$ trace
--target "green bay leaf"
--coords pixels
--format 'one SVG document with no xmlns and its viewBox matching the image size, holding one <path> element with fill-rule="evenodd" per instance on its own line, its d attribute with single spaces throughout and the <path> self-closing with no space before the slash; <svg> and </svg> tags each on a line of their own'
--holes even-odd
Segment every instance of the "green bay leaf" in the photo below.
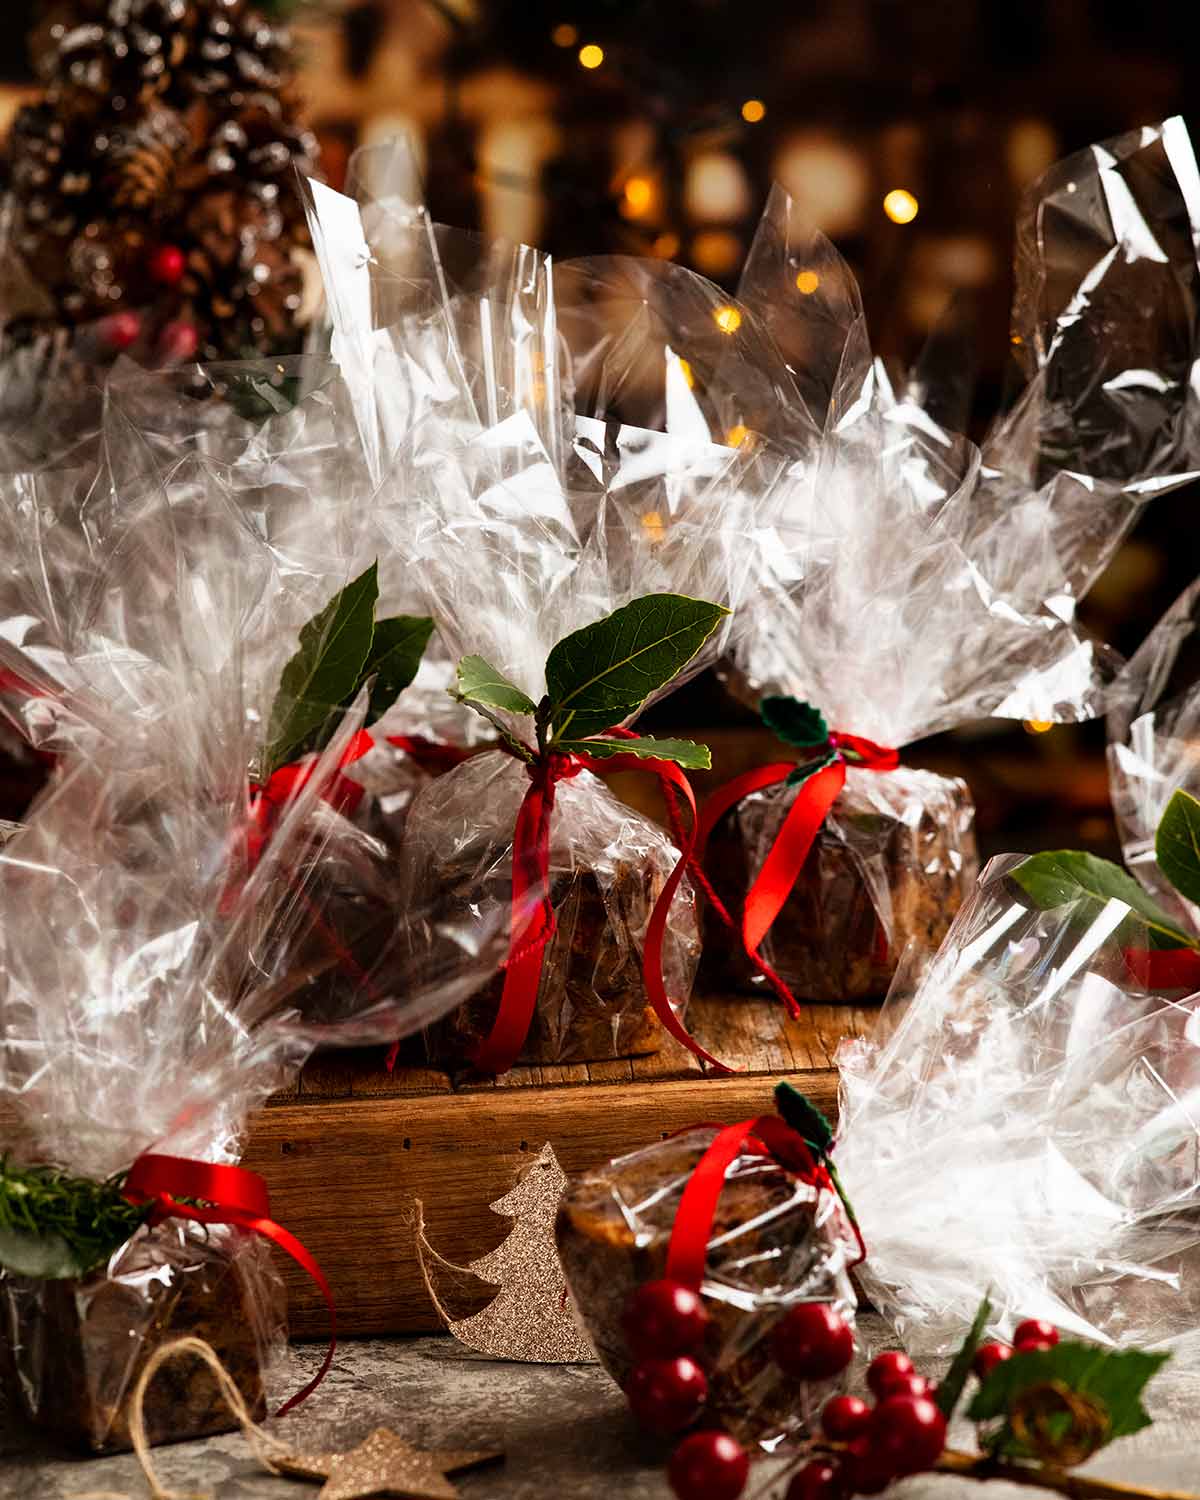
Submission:
<svg viewBox="0 0 1200 1500">
<path fill-rule="evenodd" d="M 410 685 L 417 672 L 434 627 L 433 620 L 429 617 L 401 615 L 377 620 L 369 654 L 356 689 L 368 678 L 374 675 L 375 680 L 371 690 L 367 720 L 368 724 L 375 722 L 392 707 L 403 690 Z"/>
<path fill-rule="evenodd" d="M 1010 879 L 1023 889 L 1040 909 L 1049 910 L 1072 903 L 1081 903 L 1087 920 L 1095 915 L 1096 910 L 1114 899 L 1130 907 L 1133 914 L 1147 928 L 1152 945 L 1158 948 L 1197 947 L 1197 939 L 1182 930 L 1174 920 L 1123 868 L 1084 851 L 1059 850 L 1034 854 L 1010 873 Z"/>
<path fill-rule="evenodd" d="M 275 769 L 309 750 L 321 748 L 335 730 L 344 706 L 353 696 L 371 651 L 375 628 L 374 613 L 378 595 L 377 563 L 373 565 L 334 596 L 327 606 L 300 630 L 299 648 L 285 666 L 270 714 L 263 777 L 268 777 Z"/>
<path fill-rule="evenodd" d="M 534 701 L 481 656 L 471 655 L 461 659 L 457 668 L 457 697 L 461 700 L 518 713 L 531 715 L 537 711 Z"/>
<path fill-rule="evenodd" d="M 711 752 L 707 746 L 689 740 L 640 737 L 635 740 L 611 740 L 599 738 L 574 739 L 556 742 L 556 748 L 564 753 L 588 755 L 603 759 L 622 754 L 629 754 L 641 759 L 656 759 L 669 760 L 687 769 L 711 769 Z"/>
<path fill-rule="evenodd" d="M 719 605 L 677 594 L 658 594 L 642 597 L 562 639 L 551 651 L 546 664 L 547 691 L 551 702 L 555 741 L 568 735 L 573 740 L 614 727 L 639 708 L 655 690 L 671 682 L 692 659 L 730 611 Z"/>
<path fill-rule="evenodd" d="M 1156 859 L 1163 874 L 1175 889 L 1189 902 L 1200 904 L 1200 800 L 1183 790 L 1177 790 L 1169 801 L 1158 826 L 1155 843 Z"/>
</svg>

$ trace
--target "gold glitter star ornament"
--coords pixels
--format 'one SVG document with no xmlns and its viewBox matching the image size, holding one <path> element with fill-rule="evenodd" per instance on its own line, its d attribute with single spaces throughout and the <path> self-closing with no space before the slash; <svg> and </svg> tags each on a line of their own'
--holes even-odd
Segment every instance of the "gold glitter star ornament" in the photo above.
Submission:
<svg viewBox="0 0 1200 1500">
<path fill-rule="evenodd" d="M 346 1454 L 295 1455 L 274 1462 L 278 1471 L 291 1477 L 326 1481 L 317 1500 L 389 1500 L 390 1496 L 405 1500 L 455 1500 L 459 1492 L 446 1476 L 504 1459 L 501 1451 L 419 1450 L 389 1429 L 376 1429 L 360 1446 Z"/>
</svg>

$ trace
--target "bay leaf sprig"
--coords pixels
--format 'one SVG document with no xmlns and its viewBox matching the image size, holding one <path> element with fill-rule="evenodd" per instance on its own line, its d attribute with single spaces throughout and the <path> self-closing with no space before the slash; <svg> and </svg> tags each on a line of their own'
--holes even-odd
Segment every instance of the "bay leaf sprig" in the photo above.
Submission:
<svg viewBox="0 0 1200 1500">
<path fill-rule="evenodd" d="M 641 738 L 628 741 L 603 735 L 639 710 L 650 696 L 678 676 L 730 612 L 722 606 L 672 593 L 643 596 L 563 638 L 550 650 L 545 669 L 547 692 L 538 702 L 480 655 L 465 656 L 458 665 L 455 697 L 492 721 L 509 752 L 528 762 L 551 751 L 605 758 L 620 754 L 669 760 L 689 769 L 706 769 L 712 764 L 708 748 L 688 740 Z M 500 715 L 531 717 L 534 743 L 527 743 Z"/>
<path fill-rule="evenodd" d="M 260 775 L 264 781 L 281 766 L 324 748 L 333 737 L 344 715 L 368 681 L 372 683 L 365 722 L 369 727 L 386 713 L 415 676 L 434 627 L 430 617 L 402 615 L 376 619 L 379 592 L 377 562 L 373 565 L 338 592 L 300 631 L 298 649 L 284 667 L 271 711 Z"/>
</svg>

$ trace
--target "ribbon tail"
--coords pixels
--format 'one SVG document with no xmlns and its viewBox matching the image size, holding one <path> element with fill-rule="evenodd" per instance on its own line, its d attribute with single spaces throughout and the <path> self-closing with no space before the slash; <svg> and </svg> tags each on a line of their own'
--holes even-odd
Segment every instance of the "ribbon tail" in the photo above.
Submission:
<svg viewBox="0 0 1200 1500">
<path fill-rule="evenodd" d="M 748 952 L 755 955 L 799 877 L 817 834 L 845 783 L 845 765 L 836 761 L 810 777 L 803 783 L 766 858 L 747 895 L 743 915 L 743 937 Z"/>
</svg>

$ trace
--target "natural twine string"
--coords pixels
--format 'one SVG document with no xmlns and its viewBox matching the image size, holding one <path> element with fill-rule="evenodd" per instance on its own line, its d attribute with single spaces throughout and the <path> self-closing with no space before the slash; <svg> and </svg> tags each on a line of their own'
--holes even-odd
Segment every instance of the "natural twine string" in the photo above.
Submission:
<svg viewBox="0 0 1200 1500">
<path fill-rule="evenodd" d="M 430 1259 L 446 1270 L 455 1274 L 465 1290 L 470 1283 L 478 1283 L 483 1280 L 468 1269 L 451 1262 L 439 1253 L 429 1240 L 426 1233 L 422 1200 L 414 1198 L 412 1219 L 418 1264 L 425 1287 L 433 1305 L 448 1328 L 456 1320 L 440 1299 L 434 1286 L 429 1267 Z"/>
<path fill-rule="evenodd" d="M 288 1455 L 288 1446 L 269 1434 L 253 1420 L 242 1393 L 214 1350 L 206 1341 L 193 1336 L 184 1336 L 158 1348 L 144 1366 L 128 1402 L 130 1440 L 152 1500 L 214 1500 L 214 1491 L 171 1490 L 163 1485 L 151 1460 L 151 1446 L 146 1433 L 144 1408 L 147 1389 L 159 1370 L 170 1360 L 191 1355 L 206 1364 L 216 1379 L 221 1394 L 256 1458 L 271 1473 L 281 1473 L 276 1461 Z M 124 1491 L 70 1491 L 65 1500 L 133 1500 Z"/>
</svg>

